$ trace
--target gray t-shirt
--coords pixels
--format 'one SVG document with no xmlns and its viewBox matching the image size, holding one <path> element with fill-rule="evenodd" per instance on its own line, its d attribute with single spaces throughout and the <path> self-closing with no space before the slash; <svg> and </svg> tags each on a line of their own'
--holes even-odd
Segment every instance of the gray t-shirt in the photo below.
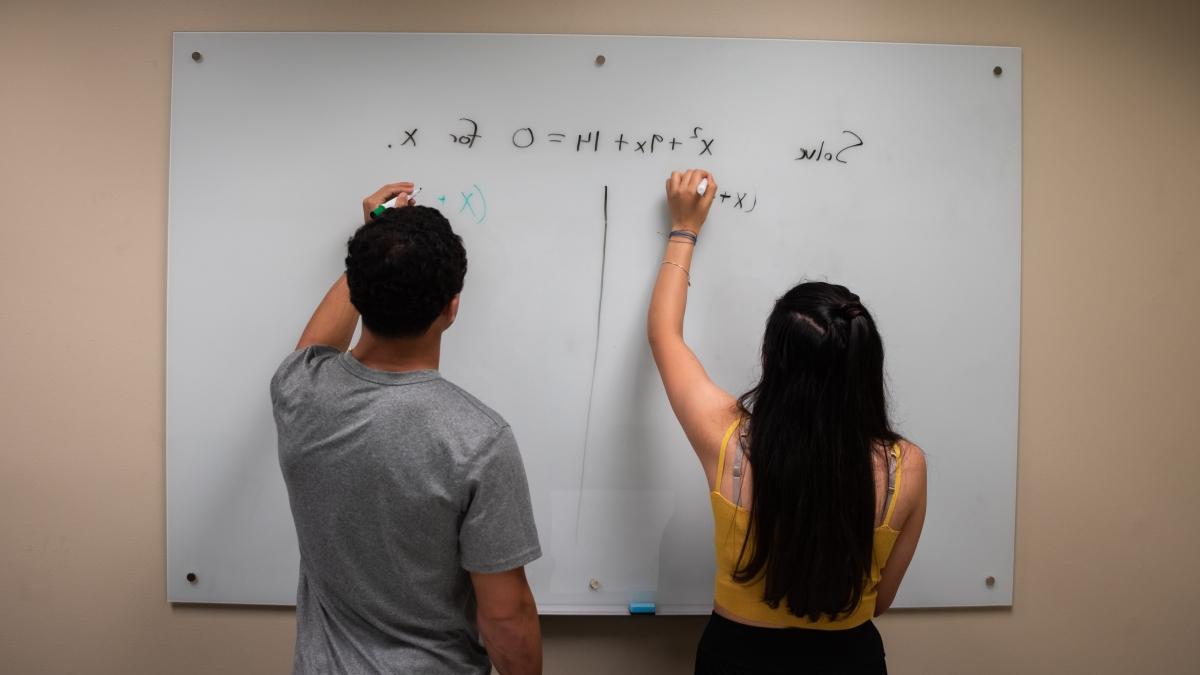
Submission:
<svg viewBox="0 0 1200 675">
<path fill-rule="evenodd" d="M 369 369 L 349 354 L 327 347 L 313 347 L 293 353 L 282 362 L 271 383 L 280 464 L 288 490 L 301 553 L 294 669 L 298 673 L 489 673 L 490 664 L 475 623 L 476 603 L 468 572 L 496 573 L 525 565 L 541 556 L 522 460 L 510 428 L 499 415 L 433 370 L 393 373 Z"/>
</svg>

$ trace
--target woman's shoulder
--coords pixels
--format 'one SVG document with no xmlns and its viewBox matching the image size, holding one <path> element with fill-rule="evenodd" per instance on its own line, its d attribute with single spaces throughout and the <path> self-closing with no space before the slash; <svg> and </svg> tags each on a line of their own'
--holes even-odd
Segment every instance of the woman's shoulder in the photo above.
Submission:
<svg viewBox="0 0 1200 675">
<path fill-rule="evenodd" d="M 900 439 L 898 443 L 900 450 L 900 459 L 897 502 L 891 526 L 898 530 L 903 530 L 911 514 L 924 507 L 926 498 L 926 457 L 922 448 L 907 439 Z"/>
<path fill-rule="evenodd" d="M 897 441 L 900 451 L 900 456 L 901 464 L 905 473 L 912 471 L 919 471 L 923 476 L 926 468 L 925 453 L 921 447 L 907 439 L 902 438 Z"/>
</svg>

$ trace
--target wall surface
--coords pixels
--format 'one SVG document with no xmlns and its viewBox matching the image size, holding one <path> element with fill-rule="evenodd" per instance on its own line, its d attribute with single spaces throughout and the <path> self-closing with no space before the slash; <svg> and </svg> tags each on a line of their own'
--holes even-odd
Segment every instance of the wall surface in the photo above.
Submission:
<svg viewBox="0 0 1200 675">
<path fill-rule="evenodd" d="M 1191 611 L 1199 602 L 1200 414 L 1200 104 L 1200 4 L 1190 2 L 884 0 L 731 2 L 446 2 L 239 2 L 3 0 L 0 11 L 0 455 L 0 670 L 16 673 L 288 673 L 294 617 L 282 609 L 172 606 L 165 601 L 163 453 L 164 293 L 171 31 L 383 30 L 732 36 L 1007 45 L 1024 48 L 1024 220 L 1020 459 L 1014 608 L 893 612 L 880 620 L 893 673 L 1192 673 L 1200 660 L 1200 624 Z M 547 673 L 687 673 L 703 621 L 695 618 L 545 618 Z"/>
</svg>

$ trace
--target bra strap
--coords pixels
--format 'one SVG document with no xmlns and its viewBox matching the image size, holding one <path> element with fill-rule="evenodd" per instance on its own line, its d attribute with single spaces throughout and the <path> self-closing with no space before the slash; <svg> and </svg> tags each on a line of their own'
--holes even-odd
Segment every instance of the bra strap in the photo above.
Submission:
<svg viewBox="0 0 1200 675">
<path fill-rule="evenodd" d="M 736 443 L 736 449 L 732 471 L 732 490 L 734 498 L 734 505 L 740 507 L 740 502 L 741 486 L 744 472 L 743 470 L 744 448 L 741 435 L 739 433 Z"/>
<path fill-rule="evenodd" d="M 724 470 L 724 465 L 727 447 L 734 432 L 737 428 L 741 420 L 740 418 L 734 420 L 728 428 L 723 437 L 719 451 L 718 462 L 716 473 L 716 482 L 712 489 L 719 492 Z"/>
<path fill-rule="evenodd" d="M 894 482 L 889 475 L 888 493 L 887 495 L 888 505 L 882 526 L 886 527 L 890 527 L 891 519 L 899 496 L 901 483 L 901 455 L 899 442 L 896 442 L 892 447 L 889 454 L 894 458 Z"/>
</svg>

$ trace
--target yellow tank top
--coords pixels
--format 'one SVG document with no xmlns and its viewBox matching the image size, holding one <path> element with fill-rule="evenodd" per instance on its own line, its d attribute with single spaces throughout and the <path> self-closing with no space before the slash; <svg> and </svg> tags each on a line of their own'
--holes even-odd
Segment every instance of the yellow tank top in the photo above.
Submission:
<svg viewBox="0 0 1200 675">
<path fill-rule="evenodd" d="M 719 489 L 724 470 L 726 451 L 741 420 L 735 420 L 725 434 L 720 448 L 717 470 L 717 486 L 710 495 L 714 521 L 714 540 L 716 556 L 715 603 L 743 619 L 773 626 L 831 630 L 849 629 L 861 625 L 873 617 L 881 573 L 900 533 L 889 526 L 900 489 L 901 473 L 899 444 L 894 444 L 890 451 L 894 459 L 895 475 L 887 496 L 888 503 L 882 524 L 874 530 L 874 553 L 869 575 L 859 604 L 851 613 L 834 618 L 826 616 L 815 622 L 789 613 L 785 600 L 774 610 L 763 601 L 764 578 L 760 577 L 747 585 L 733 581 L 732 574 L 737 565 L 749 524 L 749 511 L 736 505 L 720 494 Z M 747 546 L 747 556 L 753 551 L 751 541 Z"/>
</svg>

